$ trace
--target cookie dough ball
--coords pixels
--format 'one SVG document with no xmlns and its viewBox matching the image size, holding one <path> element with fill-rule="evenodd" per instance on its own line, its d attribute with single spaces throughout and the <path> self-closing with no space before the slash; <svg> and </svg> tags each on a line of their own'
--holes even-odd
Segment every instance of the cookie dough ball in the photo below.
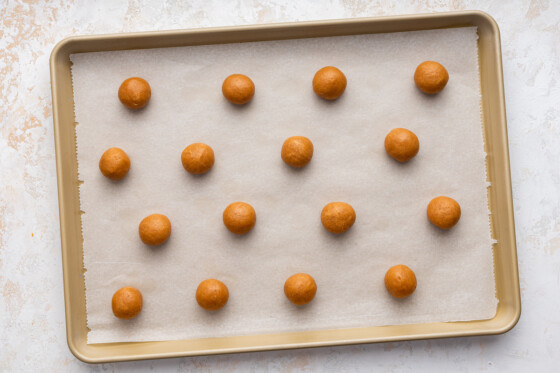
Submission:
<svg viewBox="0 0 560 373">
<path fill-rule="evenodd" d="M 326 205 L 323 209 L 321 215 L 321 221 L 324 227 L 331 233 L 340 234 L 345 232 L 352 227 L 356 219 L 356 214 L 352 206 L 344 202 L 333 202 Z"/>
<path fill-rule="evenodd" d="M 229 293 L 228 289 L 225 284 L 218 280 L 214 279 L 207 279 L 200 283 L 197 289 L 196 294 L 196 299 L 200 307 L 206 310 L 211 311 L 217 311 L 225 306 L 229 298 Z"/>
<path fill-rule="evenodd" d="M 157 246 L 165 243 L 168 239 L 171 233 L 171 224 L 169 219 L 165 215 L 159 214 L 152 214 L 143 219 L 139 225 L 139 234 L 142 241 L 146 244 L 152 246 Z"/>
<path fill-rule="evenodd" d="M 345 76 L 338 68 L 331 66 L 327 66 L 317 71 L 313 79 L 313 89 L 318 96 L 326 100 L 334 100 L 340 97 L 344 92 L 347 84 L 347 80 Z"/>
<path fill-rule="evenodd" d="M 426 61 L 417 66 L 414 76 L 414 80 L 417 87 L 424 93 L 433 95 L 438 93 L 444 89 L 449 79 L 449 75 L 446 69 L 439 63 L 432 61 Z"/>
<path fill-rule="evenodd" d="M 137 110 L 145 107 L 150 99 L 151 95 L 151 90 L 150 86 L 147 81 L 141 78 L 137 77 L 132 77 L 125 80 L 121 85 L 118 92 L 119 101 L 128 108 L 133 110 Z"/>
<path fill-rule="evenodd" d="M 213 149 L 209 146 L 205 144 L 201 143 L 195 143 L 186 147 L 183 151 L 181 155 L 181 159 L 183 166 L 189 173 L 197 175 L 206 173 L 211 169 L 215 161 Z"/>
<path fill-rule="evenodd" d="M 419 150 L 419 141 L 417 136 L 410 130 L 402 128 L 395 128 L 386 136 L 384 145 L 387 153 L 390 156 L 394 159 L 400 162 L 406 162 L 415 156 Z"/>
<path fill-rule="evenodd" d="M 102 174 L 106 177 L 112 180 L 120 180 L 124 178 L 127 174 L 130 168 L 131 163 L 129 157 L 122 149 L 118 148 L 110 148 L 104 152 L 99 162 L 99 168 Z"/>
<path fill-rule="evenodd" d="M 427 215 L 430 222 L 441 229 L 449 229 L 458 223 L 461 216 L 461 209 L 459 204 L 452 198 L 444 196 L 440 196 L 431 200 L 427 208 Z"/>
<path fill-rule="evenodd" d="M 226 207 L 223 213 L 223 221 L 228 230 L 235 234 L 241 235 L 249 232 L 254 226 L 256 222 L 256 212 L 250 204 L 243 202 L 235 202 Z"/>
<path fill-rule="evenodd" d="M 137 316 L 142 310 L 143 300 L 141 292 L 137 289 L 133 287 L 124 287 L 115 292 L 112 298 L 112 309 L 114 314 L 117 318 L 124 319 L 131 319 Z"/>
<path fill-rule="evenodd" d="M 247 103 L 251 100 L 254 95 L 255 91 L 255 86 L 252 80 L 248 77 L 244 75 L 240 74 L 234 74 L 227 77 L 223 83 L 222 87 L 222 91 L 225 98 L 230 102 L 237 105 L 242 105 Z"/>
<path fill-rule="evenodd" d="M 314 148 L 312 142 L 308 138 L 301 136 L 295 136 L 287 138 L 283 144 L 281 152 L 281 157 L 284 162 L 293 167 L 300 168 L 306 165 L 311 161 L 313 154 Z"/>
<path fill-rule="evenodd" d="M 397 265 L 390 268 L 386 273 L 384 280 L 387 291 L 395 298 L 405 298 L 411 295 L 415 290 L 417 286 L 417 281 L 414 272 L 408 267 L 404 265 Z"/>
<path fill-rule="evenodd" d="M 294 304 L 299 306 L 307 304 L 313 300 L 316 294 L 317 290 L 317 286 L 313 277 L 307 274 L 303 273 L 300 273 L 293 275 L 286 280 L 284 287 L 284 292 L 287 298 Z"/>
</svg>

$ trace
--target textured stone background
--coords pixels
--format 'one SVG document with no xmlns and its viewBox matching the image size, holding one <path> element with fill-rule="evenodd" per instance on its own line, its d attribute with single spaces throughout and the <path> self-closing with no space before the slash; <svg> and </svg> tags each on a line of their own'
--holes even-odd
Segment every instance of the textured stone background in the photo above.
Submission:
<svg viewBox="0 0 560 373">
<path fill-rule="evenodd" d="M 191 371 L 373 371 L 527 371 L 531 368 L 552 371 L 560 365 L 560 95 L 560 1 L 535 0 L 511 1 L 383 1 L 379 0 L 281 1 L 277 0 L 143 1 L 88 0 L 24 1 L 0 0 L 0 371 Z M 508 334 L 499 336 L 355 346 L 99 365 L 83 364 L 72 356 L 66 345 L 53 133 L 48 59 L 55 42 L 72 35 L 172 29 L 447 11 L 480 8 L 496 18 L 501 29 L 512 175 L 523 311 L 519 324 Z"/>
</svg>

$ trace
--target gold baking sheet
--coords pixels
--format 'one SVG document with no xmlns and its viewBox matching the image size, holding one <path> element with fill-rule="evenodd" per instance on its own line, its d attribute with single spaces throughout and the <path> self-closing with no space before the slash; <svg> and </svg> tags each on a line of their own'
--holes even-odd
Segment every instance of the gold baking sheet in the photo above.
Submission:
<svg viewBox="0 0 560 373">
<path fill-rule="evenodd" d="M 206 29 L 72 37 L 61 41 L 54 49 L 50 59 L 61 230 L 67 333 L 69 347 L 76 357 L 83 361 L 92 363 L 212 354 L 406 340 L 505 333 L 516 324 L 521 311 L 512 203 L 499 31 L 496 22 L 485 13 L 476 11 L 343 20 L 308 22 Z M 497 242 L 494 246 L 494 261 L 497 298 L 499 302 L 496 316 L 492 319 L 466 322 L 434 323 L 330 330 L 175 341 L 92 344 L 85 343 L 87 335 L 80 207 L 79 203 L 76 153 L 74 108 L 69 55 L 74 53 L 132 49 L 172 47 L 228 43 L 423 30 L 466 26 L 478 26 L 482 108 L 488 176 L 491 186 L 488 190 L 492 232 Z"/>
</svg>

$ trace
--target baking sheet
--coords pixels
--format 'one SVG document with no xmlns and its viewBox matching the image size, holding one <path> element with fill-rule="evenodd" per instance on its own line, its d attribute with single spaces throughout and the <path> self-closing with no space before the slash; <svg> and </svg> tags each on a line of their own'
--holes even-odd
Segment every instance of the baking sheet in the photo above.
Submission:
<svg viewBox="0 0 560 373">
<path fill-rule="evenodd" d="M 495 316 L 496 304 L 488 213 L 475 28 L 457 29 L 137 51 L 104 52 L 72 55 L 79 171 L 82 215 L 89 343 L 178 339 L 425 322 L 485 319 Z M 383 138 L 394 127 L 408 127 L 420 137 L 421 149 L 414 161 L 401 165 L 384 155 Z M 430 59 L 439 61 L 450 71 L 450 83 L 436 98 L 423 95 L 415 88 L 411 77 L 418 62 Z M 310 86 L 314 71 L 326 65 L 336 65 L 348 76 L 348 88 L 340 100 L 330 103 L 316 98 Z M 431 197 L 448 194 L 460 202 L 463 212 L 461 222 L 449 232 L 440 231 L 428 224 L 424 211 Z M 357 213 L 356 225 L 342 237 L 329 234 L 320 225 L 320 210 L 330 201 L 345 201 L 353 205 Z M 226 205 L 239 199 L 251 203 L 257 211 L 257 226 L 248 236 L 232 236 L 223 225 L 220 217 Z M 400 263 L 409 265 L 417 273 L 418 290 L 403 302 L 390 298 L 383 287 L 383 275 L 390 266 Z M 115 98 L 120 82 L 130 76 L 141 76 L 152 84 L 152 102 L 141 112 L 129 112 Z M 154 211 L 168 215 L 174 228 L 169 242 L 156 250 L 143 245 L 136 234 L 139 221 Z M 211 314 L 200 309 L 193 298 L 198 283 L 209 276 L 220 279 L 230 287 L 230 301 L 223 310 Z M 198 178 L 187 174 L 182 167 L 179 156 L 186 145 L 200 141 L 213 146 L 217 161 L 211 173 Z M 283 281 L 297 271 L 314 275 L 319 287 L 316 299 L 307 307 L 295 308 L 283 297 Z M 291 170 L 279 159 L 283 139 L 293 135 L 307 135 L 316 146 L 313 161 L 303 170 Z M 110 300 L 114 290 L 127 285 L 139 287 L 144 296 L 144 309 L 138 318 L 130 321 L 117 320 L 111 313 Z M 256 83 L 256 98 L 246 107 L 233 107 L 221 97 L 221 82 L 230 73 L 246 73 Z M 109 182 L 96 168 L 100 155 L 110 146 L 123 147 L 133 162 L 128 177 L 120 183 Z"/>
</svg>

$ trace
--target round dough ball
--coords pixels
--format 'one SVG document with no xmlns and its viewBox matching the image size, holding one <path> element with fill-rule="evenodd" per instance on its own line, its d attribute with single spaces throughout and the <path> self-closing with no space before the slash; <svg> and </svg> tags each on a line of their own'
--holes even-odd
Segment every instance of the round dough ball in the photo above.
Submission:
<svg viewBox="0 0 560 373">
<path fill-rule="evenodd" d="M 131 163 L 129 157 L 122 149 L 118 148 L 110 148 L 104 152 L 99 162 L 99 168 L 102 174 L 106 177 L 112 180 L 120 180 L 124 178 L 127 174 L 130 168 Z"/>
<path fill-rule="evenodd" d="M 313 79 L 313 89 L 318 96 L 326 100 L 334 100 L 340 97 L 344 92 L 347 84 L 347 80 L 344 74 L 338 68 L 331 66 L 327 66 L 317 71 Z"/>
<path fill-rule="evenodd" d="M 241 105 L 248 103 L 254 95 L 255 91 L 255 86 L 252 80 L 248 77 L 244 75 L 240 74 L 234 74 L 227 77 L 224 81 L 222 87 L 222 91 L 225 98 L 230 102 L 234 104 Z"/>
<path fill-rule="evenodd" d="M 142 241 L 146 244 L 152 246 L 157 246 L 165 243 L 168 239 L 171 233 L 171 224 L 169 219 L 165 215 L 159 214 L 152 214 L 143 219 L 139 225 L 139 234 Z"/>
<path fill-rule="evenodd" d="M 317 286 L 312 276 L 304 273 L 299 273 L 293 275 L 286 280 L 284 287 L 284 292 L 287 298 L 294 304 L 299 306 L 304 305 L 310 302 L 314 299 L 317 290 Z"/>
<path fill-rule="evenodd" d="M 181 155 L 181 159 L 183 166 L 189 173 L 197 175 L 206 173 L 211 169 L 214 164 L 215 160 L 213 149 L 209 146 L 205 144 L 201 143 L 195 143 L 186 147 L 183 151 Z"/>
<path fill-rule="evenodd" d="M 197 289 L 196 294 L 196 299 L 200 307 L 206 310 L 211 311 L 215 311 L 223 308 L 226 304 L 229 298 L 229 293 L 228 289 L 225 284 L 218 280 L 214 279 L 207 279 L 200 283 Z"/>
<path fill-rule="evenodd" d="M 143 300 L 141 292 L 137 289 L 133 287 L 124 287 L 115 292 L 112 298 L 112 309 L 114 314 L 117 318 L 124 319 L 131 319 L 137 316 L 142 310 Z"/>
<path fill-rule="evenodd" d="M 415 290 L 417 286 L 417 282 L 416 277 L 413 271 L 408 267 L 404 265 L 397 265 L 390 268 L 386 273 L 384 280 L 387 291 L 395 298 L 405 298 L 411 295 Z"/>
<path fill-rule="evenodd" d="M 306 165 L 311 161 L 313 154 L 314 148 L 312 142 L 308 138 L 301 136 L 295 136 L 287 138 L 283 144 L 281 152 L 281 157 L 284 162 L 293 167 L 300 168 Z"/>
<path fill-rule="evenodd" d="M 419 141 L 417 136 L 410 130 L 402 128 L 395 128 L 386 136 L 384 144 L 387 154 L 399 162 L 406 162 L 415 156 L 419 150 Z"/>
<path fill-rule="evenodd" d="M 119 101 L 128 108 L 133 110 L 137 110 L 145 107 L 150 99 L 151 95 L 151 90 L 150 86 L 147 81 L 141 78 L 137 77 L 132 77 L 125 80 L 121 85 L 118 92 Z"/>
<path fill-rule="evenodd" d="M 427 215 L 430 222 L 441 229 L 449 229 L 458 223 L 461 216 L 461 209 L 459 204 L 452 198 L 444 196 L 440 196 L 431 200 L 427 208 Z"/>
<path fill-rule="evenodd" d="M 345 232 L 352 227 L 356 219 L 356 214 L 352 206 L 344 202 L 333 202 L 326 205 L 323 209 L 321 215 L 321 221 L 324 227 L 331 233 L 340 234 Z"/>
<path fill-rule="evenodd" d="M 250 204 L 243 202 L 234 202 L 225 209 L 223 213 L 223 221 L 228 230 L 235 234 L 241 235 L 249 232 L 254 226 L 256 222 L 256 212 Z"/>
<path fill-rule="evenodd" d="M 427 94 L 436 94 L 443 90 L 449 79 L 449 75 L 446 69 L 439 63 L 432 61 L 426 61 L 417 66 L 414 76 L 414 80 L 417 87 L 423 92 Z"/>
</svg>

